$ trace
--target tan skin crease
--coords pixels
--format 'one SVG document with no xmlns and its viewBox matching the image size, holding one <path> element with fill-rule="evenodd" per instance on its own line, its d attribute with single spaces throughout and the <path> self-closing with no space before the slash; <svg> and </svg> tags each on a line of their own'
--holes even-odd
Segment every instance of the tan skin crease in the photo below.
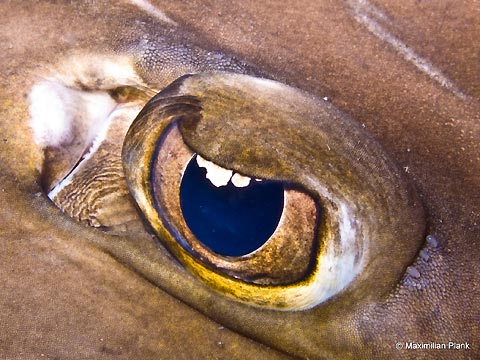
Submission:
<svg viewBox="0 0 480 360">
<path fill-rule="evenodd" d="M 303 326 L 323 336 L 321 343 L 313 345 L 290 327 L 286 318 L 243 307 L 235 311 L 236 318 L 258 324 L 250 339 L 272 343 L 279 326 L 293 334 L 282 344 L 304 358 L 477 358 L 479 353 L 478 279 L 479 239 L 479 139 L 478 99 L 467 78 L 459 78 L 468 100 L 458 99 L 424 76 L 354 22 L 348 9 L 342 4 L 306 2 L 299 7 L 245 2 L 239 5 L 195 2 L 185 5 L 167 1 L 161 6 L 185 28 L 189 28 L 200 43 L 233 52 L 288 83 L 307 90 L 320 97 L 325 96 L 366 126 L 405 170 L 419 190 L 428 214 L 429 230 L 438 240 L 438 247 L 429 250 L 429 260 L 415 265 L 421 277 L 412 284 L 408 278 L 384 300 L 359 309 L 337 327 L 330 327 L 327 320 L 335 318 L 334 308 L 320 319 L 304 321 Z M 28 128 L 28 110 L 24 95 L 35 81 L 39 66 L 56 64 L 51 60 L 77 48 L 95 52 L 106 51 L 130 36 L 125 26 L 148 20 L 143 13 L 122 4 L 107 4 L 71 9 L 66 5 L 12 3 L 4 2 L 0 13 L 6 14 L 1 33 L 2 89 L 0 93 L 1 112 L 0 187 L 1 294 L 2 329 L 0 352 L 3 358 L 82 358 L 190 358 L 194 354 L 201 358 L 283 358 L 282 354 L 225 329 L 170 296 L 122 264 L 142 264 L 150 273 L 150 280 L 160 269 L 172 285 L 169 292 L 180 299 L 190 297 L 198 287 L 179 267 L 163 268 L 146 263 L 142 254 L 149 253 L 160 262 L 172 262 L 168 255 L 156 252 L 150 238 L 136 239 L 135 247 L 123 239 L 109 237 L 79 225 L 61 215 L 39 192 L 37 167 L 41 160 Z M 398 351 L 393 348 L 396 341 L 446 341 L 450 339 L 471 342 L 471 352 Z M 442 51 L 440 55 L 432 54 L 432 60 L 446 65 L 444 71 L 456 81 L 458 64 L 474 64 L 467 52 L 459 54 Z M 229 311 L 216 313 L 216 303 L 224 301 L 211 294 L 203 302 L 210 316 L 227 324 L 232 315 Z M 435 11 L 416 12 L 414 2 L 404 5 L 413 15 L 432 27 L 439 22 Z M 447 49 L 453 30 L 445 18 L 442 37 L 435 38 L 437 48 Z M 466 6 L 456 8 L 458 18 L 473 11 Z M 461 29 L 468 35 L 476 34 L 475 27 Z M 302 322 L 302 312 L 288 316 Z M 102 21 L 92 15 L 108 14 Z M 278 13 L 285 17 L 278 27 Z M 414 38 L 410 43 L 413 48 L 418 45 Z"/>
</svg>

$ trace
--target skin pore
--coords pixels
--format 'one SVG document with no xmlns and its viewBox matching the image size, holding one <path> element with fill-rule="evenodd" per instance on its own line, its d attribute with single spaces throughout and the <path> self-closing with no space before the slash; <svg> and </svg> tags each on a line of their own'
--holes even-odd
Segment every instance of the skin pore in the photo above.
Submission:
<svg viewBox="0 0 480 360">
<path fill-rule="evenodd" d="M 201 1 L 185 4 L 170 0 L 154 4 L 178 24 L 168 25 L 153 13 L 126 2 L 102 2 L 78 4 L 35 2 L 2 2 L 2 65 L 0 167 L 1 315 L 0 353 L 2 358 L 192 358 L 286 358 L 474 358 L 478 356 L 479 320 L 479 158 L 479 97 L 476 40 L 479 32 L 474 5 L 443 6 L 418 2 L 380 2 L 365 8 L 365 2 L 338 3 L 307 1 L 297 4 L 243 2 L 239 4 Z M 93 58 L 121 54 L 132 60 L 143 83 L 158 91 L 187 72 L 221 68 L 265 75 L 323 98 L 352 117 L 372 134 L 417 190 L 426 214 L 426 235 L 433 235 L 436 240 L 420 241 L 420 250 L 396 285 L 391 285 L 379 296 L 365 295 L 360 303 L 344 294 L 340 306 L 335 300 L 311 310 L 292 312 L 269 311 L 237 303 L 209 289 L 189 274 L 145 232 L 137 236 L 116 236 L 80 224 L 60 212 L 46 197 L 39 178 L 45 154 L 33 139 L 27 95 L 35 84 L 53 74 L 60 74 L 59 63 L 80 54 Z M 458 351 L 432 350 L 398 351 L 395 342 L 449 342 L 469 342 L 472 350 Z M 206 53 L 196 53 L 197 63 L 181 63 L 174 57 L 187 51 L 179 44 L 195 44 Z M 404 43 L 417 56 L 415 61 L 398 43 Z M 170 49 L 172 56 L 165 56 L 165 43 L 178 45 Z M 145 39 L 152 43 L 151 53 L 146 53 Z M 233 55 L 240 60 L 221 62 Z M 417 59 L 429 59 L 427 66 Z"/>
</svg>

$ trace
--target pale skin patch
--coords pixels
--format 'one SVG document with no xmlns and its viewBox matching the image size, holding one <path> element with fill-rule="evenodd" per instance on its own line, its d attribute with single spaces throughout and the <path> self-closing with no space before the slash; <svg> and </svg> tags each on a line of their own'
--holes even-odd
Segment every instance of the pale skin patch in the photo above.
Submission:
<svg viewBox="0 0 480 360">
<path fill-rule="evenodd" d="M 175 21 L 172 20 L 172 19 L 165 15 L 165 13 L 146 0 L 124 0 L 132 4 L 137 6 L 144 11 L 149 14 L 162 21 L 171 25 L 177 25 Z"/>
<path fill-rule="evenodd" d="M 367 0 L 351 0 L 350 3 L 355 13 L 355 17 L 357 21 L 367 27 L 370 32 L 393 47 L 405 60 L 411 63 L 418 69 L 445 88 L 457 96 L 462 99 L 466 99 L 466 96 L 455 83 L 448 79 L 446 75 L 432 63 L 428 59 L 424 58 L 418 54 L 406 44 L 383 27 L 378 20 L 386 20 L 387 16 L 378 8 Z"/>
</svg>

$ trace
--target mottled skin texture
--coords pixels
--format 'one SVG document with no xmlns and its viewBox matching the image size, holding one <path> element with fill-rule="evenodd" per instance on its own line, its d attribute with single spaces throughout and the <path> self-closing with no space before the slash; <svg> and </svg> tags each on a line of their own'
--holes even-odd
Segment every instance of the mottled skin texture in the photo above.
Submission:
<svg viewBox="0 0 480 360">
<path fill-rule="evenodd" d="M 39 183 L 41 151 L 34 145 L 28 123 L 28 106 L 25 97 L 40 72 L 73 50 L 107 53 L 133 42 L 139 35 L 160 33 L 158 22 L 132 6 L 117 2 L 76 5 L 60 2 L 3 2 L 0 7 L 3 18 L 0 27 L 1 64 L 0 213 L 1 320 L 0 357 L 10 359 L 53 358 L 62 359 L 95 358 L 287 358 L 293 355 L 306 358 L 479 358 L 479 334 L 480 178 L 478 63 L 479 13 L 477 4 L 440 5 L 415 2 L 376 2 L 393 20 L 390 31 L 432 62 L 466 95 L 463 99 L 446 90 L 355 21 L 346 3 L 306 1 L 291 3 L 246 1 L 240 4 L 200 1 L 184 4 L 173 1 L 158 2 L 158 6 L 179 23 L 185 37 L 207 49 L 213 49 L 236 55 L 273 77 L 328 99 L 367 127 L 417 187 L 427 213 L 428 231 L 438 239 L 438 246 L 425 245 L 429 260 L 415 260 L 420 277 L 408 275 L 381 300 L 359 306 L 353 302 L 348 317 L 338 320 L 333 302 L 317 319 L 302 312 L 289 314 L 262 311 L 233 303 L 228 312 L 228 300 L 208 290 L 197 296 L 200 284 L 185 273 L 166 253 L 158 250 L 150 237 L 128 238 L 111 237 L 78 224 L 63 215 L 43 196 Z M 393 345 L 400 341 L 445 341 L 471 342 L 471 351 L 397 351 Z M 308 333 L 319 334 L 314 344 L 294 327 L 299 322 Z M 195 304 L 215 322 L 186 304 Z M 243 335 L 231 330 L 243 330 L 243 322 L 250 327 Z M 182 73 L 169 73 L 171 80 Z"/>
</svg>

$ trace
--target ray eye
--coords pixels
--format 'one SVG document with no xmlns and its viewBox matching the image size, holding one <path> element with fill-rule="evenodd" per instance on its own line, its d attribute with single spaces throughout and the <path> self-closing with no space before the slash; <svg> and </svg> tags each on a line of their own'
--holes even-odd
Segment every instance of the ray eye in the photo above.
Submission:
<svg viewBox="0 0 480 360">
<path fill-rule="evenodd" d="M 151 100 L 138 115 L 127 133 L 123 148 L 123 164 L 130 191 L 144 216 L 163 244 L 184 267 L 213 289 L 245 303 L 269 308 L 297 310 L 310 308 L 348 289 L 364 296 L 383 293 L 396 282 L 420 246 L 424 228 L 423 211 L 412 189 L 378 144 L 358 125 L 334 108 L 297 90 L 276 82 L 241 75 L 218 73 L 186 76 L 177 80 Z"/>
<path fill-rule="evenodd" d="M 172 237 L 163 238 L 171 252 L 190 256 L 192 261 L 198 261 L 201 265 L 247 283 L 269 285 L 286 285 L 303 279 L 310 270 L 310 266 L 316 254 L 317 240 L 316 234 L 318 218 L 316 203 L 306 194 L 294 189 L 288 184 L 278 180 L 251 178 L 221 167 L 195 154 L 185 145 L 176 120 L 167 127 L 158 140 L 151 165 L 149 194 L 152 198 L 156 215 Z"/>
</svg>

